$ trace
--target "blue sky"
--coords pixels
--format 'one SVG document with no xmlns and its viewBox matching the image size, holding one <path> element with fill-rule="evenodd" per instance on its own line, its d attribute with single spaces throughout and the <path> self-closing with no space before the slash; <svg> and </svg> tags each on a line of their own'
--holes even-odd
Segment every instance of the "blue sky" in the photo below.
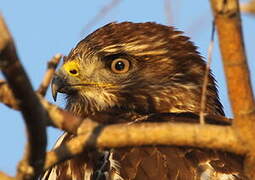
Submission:
<svg viewBox="0 0 255 180">
<path fill-rule="evenodd" d="M 30 0 L 24 1 L 15 1 L 0 0 L 0 11 L 3 15 L 15 40 L 19 56 L 26 70 L 35 89 L 38 87 L 45 71 L 47 61 L 56 53 L 67 54 L 71 48 L 75 46 L 77 42 L 99 27 L 107 23 L 114 21 L 126 21 L 141 22 L 152 21 L 163 24 L 167 24 L 167 20 L 165 10 L 165 5 L 163 0 L 154 1 L 138 0 L 122 0 L 103 17 L 88 29 L 83 30 L 85 26 L 103 7 L 111 2 L 111 0 L 106 0 L 84 1 L 80 0 L 72 1 L 54 0 L 34 1 Z M 170 24 L 185 32 L 198 47 L 202 55 L 206 58 L 210 38 L 212 18 L 209 1 L 200 0 L 192 1 L 178 0 L 180 1 L 171 1 L 170 12 L 172 20 Z M 0 140 L 1 144 L 0 153 L 0 169 L 12 175 L 15 174 L 17 162 L 21 159 L 25 142 L 25 132 L 23 122 L 20 113 L 12 110 L 0 104 L 0 118 L 2 126 L 0 128 Z M 213 54 L 212 68 L 218 83 L 220 93 L 220 97 L 225 109 L 227 116 L 231 117 L 231 110 L 228 101 L 226 86 L 218 47 L 216 39 Z M 255 64 L 253 60 L 255 56 L 254 44 L 255 40 L 254 31 L 254 17 L 247 15 L 242 16 L 246 48 L 253 84 L 255 80 L 254 75 Z M 52 147 L 53 144 L 61 132 L 49 127 L 48 148 Z M 56 104 L 63 106 L 65 100 L 60 98 Z M 53 99 L 48 91 L 46 98 L 53 103 Z M 4 78 L 0 73 L 0 79 Z"/>
</svg>

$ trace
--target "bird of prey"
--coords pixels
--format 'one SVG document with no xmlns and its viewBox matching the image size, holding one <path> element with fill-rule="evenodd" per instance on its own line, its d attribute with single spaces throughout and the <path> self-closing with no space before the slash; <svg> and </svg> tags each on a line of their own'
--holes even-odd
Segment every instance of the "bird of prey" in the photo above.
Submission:
<svg viewBox="0 0 255 180">
<path fill-rule="evenodd" d="M 52 82 L 52 92 L 55 100 L 58 92 L 66 94 L 66 109 L 81 118 L 89 118 L 103 124 L 125 123 L 125 125 L 136 123 L 148 116 L 159 113 L 200 113 L 200 108 L 202 87 L 206 66 L 195 45 L 181 32 L 170 27 L 150 22 L 142 23 L 124 22 L 120 23 L 110 23 L 100 28 L 79 42 L 64 59 L 64 63 L 56 73 Z M 161 146 L 155 145 L 143 147 L 130 147 L 102 150 L 87 151 L 72 159 L 66 161 L 51 168 L 42 175 L 41 179 L 58 180 L 68 179 L 79 180 L 168 180 L 225 180 L 246 179 L 242 167 L 242 158 L 230 153 L 213 150 L 189 147 Z M 211 115 L 225 115 L 220 102 L 214 78 L 210 72 L 206 96 L 207 98 L 205 112 Z M 66 133 L 57 142 L 56 147 L 65 142 L 69 141 L 74 135 Z"/>
</svg>

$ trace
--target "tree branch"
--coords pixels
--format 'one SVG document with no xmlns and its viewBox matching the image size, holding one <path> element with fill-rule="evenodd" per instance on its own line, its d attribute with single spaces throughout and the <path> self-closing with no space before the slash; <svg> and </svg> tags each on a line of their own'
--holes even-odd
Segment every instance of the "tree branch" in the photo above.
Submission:
<svg viewBox="0 0 255 180">
<path fill-rule="evenodd" d="M 255 135 L 255 109 L 254 98 L 251 86 L 249 71 L 247 63 L 242 32 L 241 22 L 239 8 L 239 4 L 237 0 L 211 0 L 211 3 L 214 13 L 216 25 L 219 37 L 219 42 L 224 66 L 225 74 L 227 79 L 228 91 L 234 115 L 233 126 L 245 146 L 249 146 L 249 156 L 252 160 L 245 164 L 245 170 L 250 179 L 255 179 L 255 141 L 254 143 Z"/>
<path fill-rule="evenodd" d="M 251 15 L 255 15 L 255 0 L 250 0 L 249 2 L 243 3 L 242 3 L 240 7 L 242 12 L 245 13 L 247 13 Z"/>
<path fill-rule="evenodd" d="M 84 121 L 78 131 L 78 136 L 76 137 L 52 151 L 48 152 L 45 165 L 45 170 L 56 164 L 72 157 L 83 152 L 84 149 L 93 148 L 115 148 L 129 146 L 161 145 L 186 146 L 190 146 L 202 148 L 218 149 L 219 150 L 231 152 L 242 155 L 246 153 L 247 151 L 246 147 L 241 144 L 233 129 L 229 126 L 206 125 L 182 123 L 141 123 L 129 125 L 117 124 L 105 126 L 101 125 L 89 120 L 84 120 Z"/>
<path fill-rule="evenodd" d="M 73 116 L 71 113 L 66 111 L 62 109 L 57 106 L 50 103 L 46 100 L 39 94 L 37 94 L 40 101 L 43 106 L 47 111 L 48 114 L 50 118 L 44 123 L 48 126 L 51 126 L 56 127 L 62 130 L 66 131 L 70 133 L 76 134 L 77 129 L 81 123 L 82 119 L 78 117 Z M 0 101 L 9 107 L 14 109 L 19 111 L 20 107 L 18 105 L 16 100 L 10 88 L 6 82 L 2 80 L 0 80 Z"/>
<path fill-rule="evenodd" d="M 52 126 L 60 129 L 73 134 L 77 134 L 77 130 L 81 123 L 82 123 L 83 119 L 80 118 L 73 115 L 69 112 L 62 109 L 57 106 L 50 103 L 41 97 L 40 98 L 41 102 L 45 109 L 47 109 L 48 114 L 50 118 L 48 122 L 47 120 L 47 126 Z"/>
<path fill-rule="evenodd" d="M 13 109 L 18 110 L 19 108 L 11 90 L 8 85 L 4 80 L 0 80 L 0 102 L 4 104 Z"/>
<path fill-rule="evenodd" d="M 82 120 L 59 108 L 49 103 L 42 98 L 35 95 L 23 68 L 18 60 L 13 41 L 2 18 L 0 18 L 0 66 L 14 95 L 15 99 L 8 100 L 4 97 L 0 96 L 6 104 L 12 105 L 20 109 L 27 125 L 29 144 L 24 160 L 20 164 L 17 178 L 28 179 L 36 179 L 36 176 L 41 172 L 42 168 L 46 169 L 57 163 L 72 157 L 83 152 L 87 148 L 102 148 L 132 146 L 161 145 L 186 146 L 191 146 L 203 148 L 209 148 L 232 152 L 242 155 L 249 153 L 247 161 L 246 171 L 251 178 L 255 177 L 254 164 L 255 151 L 254 138 L 254 133 L 255 127 L 253 122 L 254 118 L 254 103 L 244 49 L 241 30 L 238 2 L 234 0 L 211 0 L 214 11 L 216 23 L 220 39 L 220 43 L 229 89 L 231 101 L 235 116 L 233 127 L 229 126 L 205 125 L 181 123 L 148 123 L 136 123 L 129 125 L 118 124 L 105 126 L 86 119 L 80 126 Z M 46 163 L 43 165 L 45 154 L 46 137 L 45 128 L 45 122 L 78 135 L 70 141 L 64 144 L 52 151 L 47 153 Z M 0 83 L 0 91 L 7 92 L 9 87 L 2 81 Z M 44 90 L 39 90 L 44 95 L 50 81 L 47 76 L 47 82 L 43 82 Z M 40 101 L 48 111 L 48 115 L 53 119 L 49 120 L 42 106 L 41 107 Z M 7 175 L 0 173 L 0 178 L 9 179 Z"/>
<path fill-rule="evenodd" d="M 14 180 L 16 179 L 7 175 L 3 172 L 0 171 L 0 179 L 3 180 Z"/>
<path fill-rule="evenodd" d="M 21 64 L 20 63 L 16 52 L 14 43 L 5 23 L 2 16 L 0 16 L 0 67 L 16 99 L 17 104 L 21 111 L 27 128 L 28 140 L 29 143 L 27 156 L 28 160 L 28 166 L 31 166 L 33 169 L 33 174 L 26 174 L 26 172 L 18 172 L 19 175 L 25 179 L 35 179 L 39 175 L 42 170 L 45 158 L 46 143 L 47 141 L 46 137 L 46 133 L 45 122 L 48 117 L 46 112 L 41 105 L 37 97 L 33 91 L 32 87 L 26 74 Z"/>
<path fill-rule="evenodd" d="M 37 93 L 41 95 L 41 96 L 45 96 L 46 92 L 51 81 L 53 77 L 55 71 L 59 63 L 62 56 L 60 54 L 56 54 L 48 63 L 48 67 L 43 79 L 37 91 Z M 3 80 L 0 80 L 0 102 L 1 102 L 11 108 L 17 110 L 19 110 L 19 108 L 15 98 L 10 88 L 7 83 Z"/>
</svg>

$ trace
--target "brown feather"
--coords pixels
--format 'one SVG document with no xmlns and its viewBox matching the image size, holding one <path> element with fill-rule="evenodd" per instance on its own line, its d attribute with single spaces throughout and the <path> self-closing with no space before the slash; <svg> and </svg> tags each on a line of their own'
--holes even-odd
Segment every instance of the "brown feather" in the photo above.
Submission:
<svg viewBox="0 0 255 180">
<path fill-rule="evenodd" d="M 180 32 L 173 28 L 153 23 L 138 23 L 124 22 L 122 23 L 111 23 L 99 29 L 81 41 L 77 45 L 64 60 L 64 64 L 56 74 L 53 82 L 60 86 L 58 91 L 66 94 L 67 100 L 66 109 L 83 118 L 89 118 L 102 124 L 123 123 L 133 123 L 151 121 L 181 121 L 169 117 L 170 114 L 191 116 L 200 112 L 201 93 L 205 70 L 205 63 L 192 42 Z M 45 172 L 43 179 L 60 180 L 58 179 L 93 180 L 105 179 L 112 180 L 153 180 L 157 179 L 164 180 L 205 180 L 209 179 L 216 180 L 223 180 L 246 179 L 242 167 L 242 157 L 229 153 L 212 150 L 187 147 L 154 146 L 152 147 L 129 147 L 109 150 L 105 152 L 87 151 L 76 157 L 60 164 Z M 215 80 L 210 72 L 207 90 L 206 113 L 212 116 L 224 114 L 218 95 Z M 119 59 L 124 59 L 130 63 L 130 67 L 126 73 L 115 74 L 111 70 L 111 62 Z M 77 76 L 74 76 L 63 67 L 71 62 L 75 64 Z M 206 123 L 226 125 L 230 122 L 222 121 L 215 121 L 209 118 Z M 73 135 L 67 134 L 59 141 L 58 145 L 71 139 Z M 196 123 L 192 118 L 184 118 L 189 122 Z"/>
</svg>

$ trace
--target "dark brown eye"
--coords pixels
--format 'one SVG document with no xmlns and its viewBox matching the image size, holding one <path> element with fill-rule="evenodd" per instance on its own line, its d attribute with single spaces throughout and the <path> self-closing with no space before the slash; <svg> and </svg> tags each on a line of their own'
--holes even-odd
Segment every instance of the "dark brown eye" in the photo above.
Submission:
<svg viewBox="0 0 255 180">
<path fill-rule="evenodd" d="M 130 66 L 130 62 L 128 60 L 124 59 L 116 59 L 112 61 L 111 66 L 111 70 L 115 73 L 119 73 L 119 74 L 121 73 L 125 73 L 129 70 Z"/>
</svg>

